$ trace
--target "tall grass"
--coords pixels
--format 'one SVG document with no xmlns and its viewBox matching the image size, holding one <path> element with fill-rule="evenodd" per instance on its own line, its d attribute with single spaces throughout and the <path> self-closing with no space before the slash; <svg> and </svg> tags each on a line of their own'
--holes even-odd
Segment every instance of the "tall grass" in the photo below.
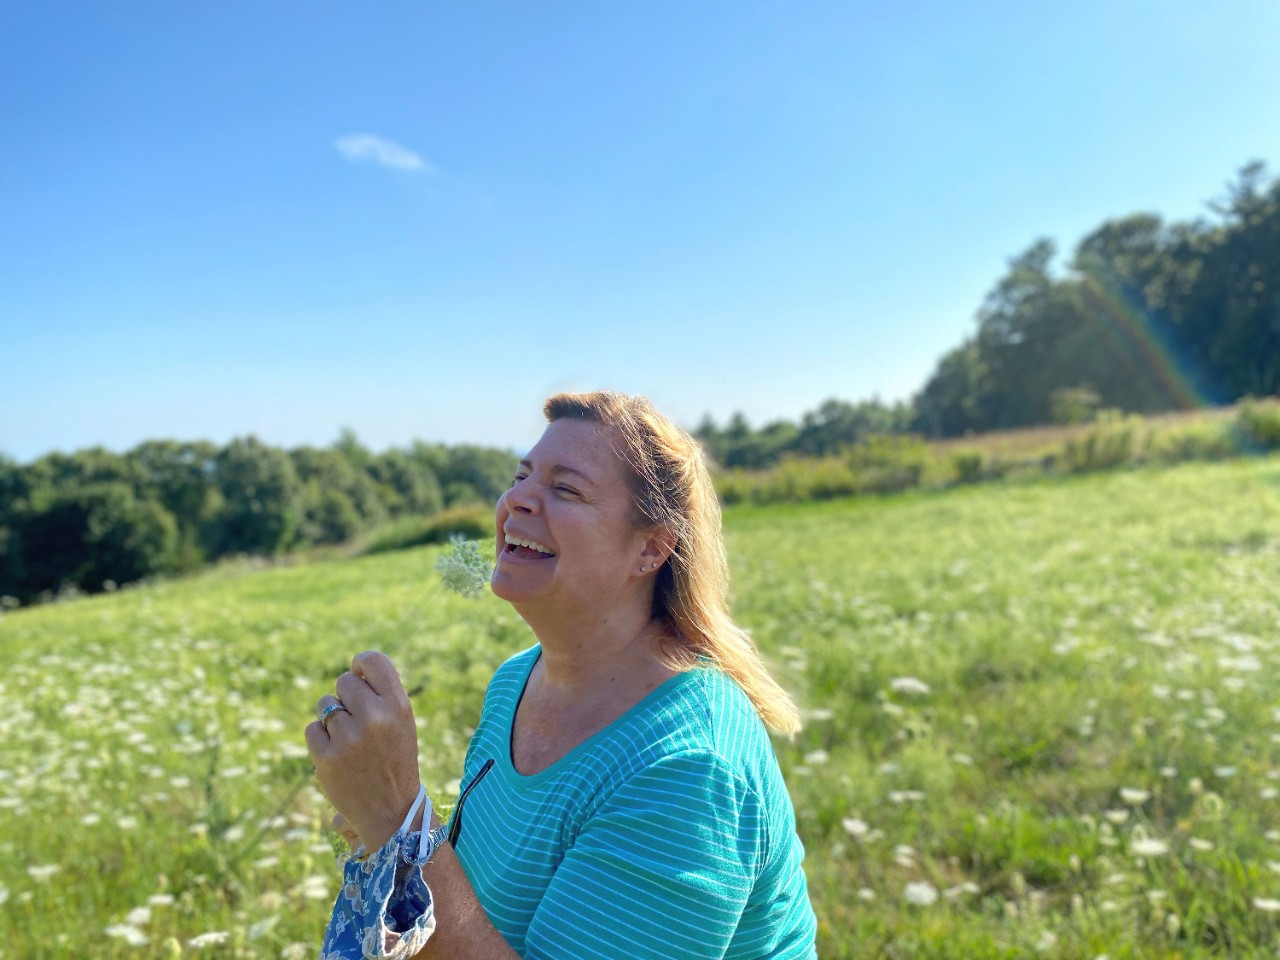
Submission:
<svg viewBox="0 0 1280 960">
<path fill-rule="evenodd" d="M 875 437 L 843 454 L 824 458 L 793 458 L 767 470 L 723 470 L 716 478 L 717 489 L 725 504 L 797 502 L 896 492 L 917 487 L 935 488 L 992 481 L 1011 476 L 1028 477 L 1092 472 L 1147 465 L 1248 456 L 1280 449 L 1280 400 L 1247 400 L 1235 408 L 1145 418 L 1104 409 L 1092 423 L 983 435 L 929 444 L 916 437 Z"/>
<path fill-rule="evenodd" d="M 1272 457 L 985 484 L 895 496 L 726 509 L 735 612 L 800 699 L 808 722 L 797 738 L 774 743 L 795 803 L 824 958 L 1202 957 L 1275 955 L 1280 914 L 1280 578 L 1280 460 Z M 469 602 L 435 588 L 436 547 L 261 570 L 226 567 L 192 578 L 0 615 L 0 957 L 5 958 L 313 957 L 339 878 L 326 826 L 331 811 L 312 783 L 301 735 L 315 702 L 359 650 L 385 649 L 415 687 L 423 779 L 439 805 L 452 803 L 464 752 L 492 670 L 533 638 L 511 610 L 492 596 Z"/>
</svg>

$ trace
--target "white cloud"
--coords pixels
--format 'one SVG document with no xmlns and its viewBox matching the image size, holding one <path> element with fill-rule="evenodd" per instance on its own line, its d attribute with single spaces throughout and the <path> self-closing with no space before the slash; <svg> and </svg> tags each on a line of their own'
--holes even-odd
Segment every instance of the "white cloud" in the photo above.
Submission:
<svg viewBox="0 0 1280 960">
<path fill-rule="evenodd" d="M 348 160 L 354 162 L 371 161 L 389 168 L 417 172 L 429 171 L 431 166 L 413 151 L 393 141 L 375 135 L 362 133 L 351 133 L 338 138 L 334 144 L 337 151 Z"/>
</svg>

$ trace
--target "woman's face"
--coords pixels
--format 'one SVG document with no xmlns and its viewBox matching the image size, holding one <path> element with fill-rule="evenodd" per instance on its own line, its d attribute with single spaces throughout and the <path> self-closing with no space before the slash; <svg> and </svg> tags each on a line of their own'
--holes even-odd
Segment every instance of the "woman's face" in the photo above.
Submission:
<svg viewBox="0 0 1280 960">
<path fill-rule="evenodd" d="M 518 467 L 512 487 L 497 500 L 495 519 L 498 551 L 492 581 L 492 592 L 514 604 L 561 600 L 577 605 L 607 606 L 611 598 L 622 598 L 635 581 L 647 538 L 632 522 L 632 504 L 625 466 L 613 449 L 614 430 L 589 421 L 563 419 L 552 422 Z M 534 548 L 514 545 L 512 539 L 535 544 Z"/>
</svg>

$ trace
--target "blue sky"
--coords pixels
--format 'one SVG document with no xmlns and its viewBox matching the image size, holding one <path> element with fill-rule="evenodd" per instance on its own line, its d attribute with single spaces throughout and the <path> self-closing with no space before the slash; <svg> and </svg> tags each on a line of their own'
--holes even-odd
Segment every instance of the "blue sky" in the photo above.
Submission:
<svg viewBox="0 0 1280 960">
<path fill-rule="evenodd" d="M 250 432 L 279 445 L 330 442 L 346 424 L 377 450 L 419 438 L 528 448 L 540 432 L 540 400 L 555 390 L 603 387 L 645 393 L 685 426 L 742 409 L 754 423 L 798 416 L 828 397 L 905 399 L 921 386 L 939 356 L 971 332 L 974 312 L 1011 257 L 1045 234 L 1066 250 L 1105 218 L 1143 210 L 1190 219 L 1252 158 L 1280 164 L 1280 6 L 1272 0 L 1226 0 L 1218 4 L 1085 0 L 1067 6 L 1008 2 L 782 3 L 55 3 L 14 0 L 0 10 L 0 450 L 21 460 L 100 443 L 120 451 L 148 437 L 227 439 Z"/>
</svg>

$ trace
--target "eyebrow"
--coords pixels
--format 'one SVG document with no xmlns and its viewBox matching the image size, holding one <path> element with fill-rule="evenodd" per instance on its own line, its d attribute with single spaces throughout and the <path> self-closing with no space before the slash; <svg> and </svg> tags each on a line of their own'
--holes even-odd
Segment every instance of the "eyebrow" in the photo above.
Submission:
<svg viewBox="0 0 1280 960">
<path fill-rule="evenodd" d="M 575 475 L 590 484 L 596 483 L 590 476 L 575 468 L 565 465 L 557 464 L 550 467 L 550 470 L 553 475 L 557 475 L 567 473 Z M 534 465 L 527 459 L 523 459 L 519 462 L 519 466 L 532 470 Z"/>
</svg>

